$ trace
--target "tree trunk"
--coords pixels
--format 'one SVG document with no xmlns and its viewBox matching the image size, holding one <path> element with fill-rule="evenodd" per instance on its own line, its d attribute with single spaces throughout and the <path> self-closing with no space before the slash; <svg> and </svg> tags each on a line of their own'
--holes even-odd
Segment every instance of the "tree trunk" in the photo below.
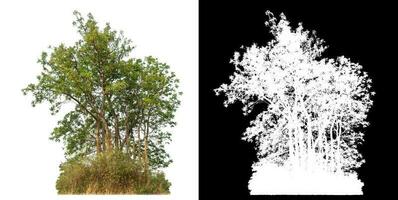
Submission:
<svg viewBox="0 0 398 200">
<path fill-rule="evenodd" d="M 102 124 L 105 131 L 105 143 L 106 149 L 104 149 L 108 152 L 112 151 L 113 147 L 112 142 L 111 131 L 110 133 L 109 127 L 106 121 L 102 116 L 101 118 Z"/>
<path fill-rule="evenodd" d="M 148 184 L 150 183 L 149 172 L 149 166 L 148 149 L 148 143 L 149 127 L 149 123 L 147 123 L 146 126 L 146 130 L 144 134 L 144 171 L 146 179 L 146 184 Z"/>
<path fill-rule="evenodd" d="M 105 78 L 104 69 L 103 67 L 99 67 L 100 71 L 101 88 L 102 96 L 101 108 L 99 113 L 100 115 L 99 117 L 102 123 L 103 127 L 105 131 L 105 143 L 106 149 L 104 149 L 108 152 L 112 151 L 113 147 L 112 143 L 112 139 L 111 132 L 110 132 L 108 124 L 105 118 L 105 113 L 106 95 L 107 95 L 105 89 Z M 99 63 L 99 66 L 103 66 L 102 65 L 102 63 Z"/>
<path fill-rule="evenodd" d="M 137 156 L 136 158 L 136 143 L 133 130 L 130 130 L 129 133 L 130 135 L 128 139 L 127 137 L 127 144 L 126 142 L 127 147 L 127 151 L 130 156 L 132 155 L 133 156 L 133 160 L 136 160 Z M 132 143 L 131 148 L 130 150 L 130 144 L 131 143 Z M 131 142 L 130 142 L 130 138 L 131 138 Z"/>
<path fill-rule="evenodd" d="M 141 132 L 140 123 L 137 128 L 137 142 L 135 147 L 136 155 L 139 160 L 139 163 L 141 166 L 142 162 L 141 147 Z"/>
<path fill-rule="evenodd" d="M 129 147 L 130 141 L 130 133 L 131 135 L 130 129 L 129 122 L 128 124 L 129 120 L 128 115 L 126 115 L 125 122 L 125 137 L 122 145 L 122 149 L 125 145 L 126 149 L 126 153 L 130 155 L 130 145 Z"/>
<path fill-rule="evenodd" d="M 97 119 L 96 122 L 96 134 L 95 132 L 96 136 L 96 153 L 98 154 L 102 151 L 101 148 L 100 133 L 99 134 L 100 128 L 100 123 Z"/>
<path fill-rule="evenodd" d="M 103 127 L 100 128 L 100 134 L 101 132 L 100 137 L 101 135 L 101 140 L 102 152 L 106 151 L 106 147 L 105 136 L 105 132 Z"/>
<path fill-rule="evenodd" d="M 114 140 L 115 148 L 118 149 L 119 149 L 120 145 L 119 147 L 120 141 L 120 136 L 119 125 L 119 121 L 118 116 L 119 115 L 115 114 L 115 133 L 114 138 L 115 142 Z"/>
</svg>

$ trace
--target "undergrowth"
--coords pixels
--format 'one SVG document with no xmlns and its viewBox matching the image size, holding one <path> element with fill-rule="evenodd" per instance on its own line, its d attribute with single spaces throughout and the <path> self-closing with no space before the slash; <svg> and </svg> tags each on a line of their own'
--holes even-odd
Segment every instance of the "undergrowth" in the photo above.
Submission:
<svg viewBox="0 0 398 200">
<path fill-rule="evenodd" d="M 70 159 L 60 165 L 60 169 L 61 173 L 56 182 L 56 188 L 59 194 L 168 194 L 169 192 L 170 182 L 165 177 L 164 172 L 151 171 L 148 173 L 144 173 L 143 165 L 129 157 L 127 154 L 120 152 L 110 152 L 106 153 L 102 153 L 91 157 L 79 157 L 72 159 Z"/>
</svg>

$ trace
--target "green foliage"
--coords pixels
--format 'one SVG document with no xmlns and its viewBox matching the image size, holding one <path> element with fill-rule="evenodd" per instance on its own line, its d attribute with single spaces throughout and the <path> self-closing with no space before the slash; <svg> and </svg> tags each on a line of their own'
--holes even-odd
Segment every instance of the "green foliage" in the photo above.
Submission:
<svg viewBox="0 0 398 200">
<path fill-rule="evenodd" d="M 51 140 L 59 141 L 63 140 L 65 147 L 65 153 L 69 158 L 80 155 L 87 155 L 92 154 L 95 150 L 95 139 L 91 132 L 94 128 L 94 121 L 90 118 L 80 114 L 74 111 L 71 111 L 65 115 L 63 119 L 58 122 L 58 126 L 55 128 L 53 130 L 50 137 Z"/>
<path fill-rule="evenodd" d="M 22 90 L 25 95 L 29 93 L 33 95 L 32 105 L 34 106 L 45 101 L 50 103 L 50 112 L 55 115 L 65 103 L 74 103 L 76 109 L 65 115 L 64 119 L 58 122 L 58 126 L 53 130 L 50 139 L 64 142 L 66 149 L 65 153 L 68 158 L 78 155 L 88 155 L 95 152 L 95 121 L 101 121 L 101 140 L 105 139 L 105 126 L 113 132 L 121 128 L 120 137 L 126 137 L 127 129 L 133 132 L 140 128 L 151 132 L 151 138 L 165 140 L 158 145 L 164 146 L 170 139 L 170 135 L 164 136 L 161 129 L 175 126 L 174 114 L 180 102 L 178 98 L 181 93 L 177 92 L 179 81 L 173 72 L 169 71 L 169 65 L 159 62 L 156 58 L 149 56 L 143 59 L 127 58 L 133 48 L 131 41 L 125 38 L 121 32 L 112 31 L 109 23 L 101 30 L 91 14 L 85 19 L 77 12 L 73 12 L 77 19 L 73 23 L 82 37 L 74 45 L 69 47 L 62 44 L 56 47 L 51 47 L 49 52 L 43 52 L 38 61 L 43 67 L 43 71 L 37 77 L 38 83 L 30 84 Z M 119 141 L 113 141 L 114 145 L 126 147 L 137 144 L 115 144 Z M 156 162 L 163 166 L 167 165 L 168 161 L 162 163 Z M 134 132 L 129 141 L 133 143 Z M 117 116 L 120 123 L 114 123 Z M 128 120 L 127 124 L 122 122 Z"/>
<path fill-rule="evenodd" d="M 139 163 L 137 163 L 126 154 L 124 153 L 115 151 L 113 152 L 102 153 L 93 157 L 76 157 L 65 162 L 60 165 L 61 174 L 58 179 L 56 185 L 59 194 L 134 194 L 168 194 L 169 192 L 170 183 L 165 178 L 164 174 L 160 172 L 154 172 L 150 174 L 150 178 L 147 180 Z"/>
</svg>

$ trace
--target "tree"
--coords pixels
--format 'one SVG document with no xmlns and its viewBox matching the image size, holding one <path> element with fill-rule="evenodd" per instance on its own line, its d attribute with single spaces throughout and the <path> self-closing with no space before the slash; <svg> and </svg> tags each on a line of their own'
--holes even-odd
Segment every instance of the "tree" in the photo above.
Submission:
<svg viewBox="0 0 398 200">
<path fill-rule="evenodd" d="M 168 166 L 171 161 L 163 146 L 169 142 L 172 134 L 166 131 L 168 127 L 175 127 L 174 114 L 179 104 L 178 80 L 173 72 L 169 71 L 169 66 L 150 56 L 143 59 L 129 58 L 131 52 L 134 48 L 131 41 L 124 36 L 122 32 L 113 31 L 108 23 L 101 30 L 92 14 L 88 14 L 88 19 L 83 18 L 79 12 L 75 11 L 74 14 L 76 18 L 73 23 L 81 37 L 74 45 L 68 46 L 64 44 L 54 47 L 50 47 L 50 52 L 43 52 L 38 62 L 42 65 L 43 69 L 41 73 L 37 78 L 37 83 L 30 84 L 22 90 L 25 95 L 29 93 L 33 95 L 32 106 L 48 101 L 52 115 L 58 113 L 62 106 L 71 102 L 75 107 L 61 120 L 51 134 L 51 139 L 57 141 L 63 141 L 66 148 L 65 154 L 69 160 L 77 156 L 89 156 L 105 152 L 120 151 L 124 152 L 142 165 L 145 174 L 149 174 L 149 171 Z"/>
<path fill-rule="evenodd" d="M 259 158 L 268 162 L 288 167 L 293 170 L 320 170 L 335 173 L 344 172 L 348 173 L 361 165 L 364 161 L 357 149 L 357 145 L 363 141 L 363 129 L 370 124 L 366 120 L 366 116 L 373 102 L 371 98 L 375 93 L 371 91 L 371 80 L 363 70 L 361 65 L 352 62 L 343 56 L 334 59 L 322 58 L 322 54 L 325 50 L 324 41 L 318 38 L 315 33 L 304 30 L 301 22 L 296 29 L 292 29 L 286 19 L 285 15 L 281 14 L 279 22 L 270 11 L 266 11 L 269 18 L 266 24 L 274 38 L 264 47 L 253 45 L 247 48 L 243 55 L 237 52 L 231 62 L 235 67 L 235 73 L 230 77 L 230 84 L 223 84 L 215 90 L 217 95 L 223 94 L 227 97 L 224 103 L 225 107 L 236 102 L 244 104 L 242 110 L 244 115 L 249 114 L 255 106 L 261 103 L 267 103 L 267 108 L 257 115 L 243 135 L 244 140 L 256 143 Z"/>
</svg>

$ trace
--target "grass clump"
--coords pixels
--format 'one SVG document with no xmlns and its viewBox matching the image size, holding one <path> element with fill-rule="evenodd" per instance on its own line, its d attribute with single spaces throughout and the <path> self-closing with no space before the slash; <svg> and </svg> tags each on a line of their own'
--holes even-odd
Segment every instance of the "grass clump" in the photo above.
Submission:
<svg viewBox="0 0 398 200">
<path fill-rule="evenodd" d="M 170 183 L 165 177 L 164 172 L 152 171 L 145 172 L 143 165 L 139 162 L 132 159 L 126 153 L 114 152 L 101 153 L 91 157 L 78 157 L 68 160 L 60 165 L 60 169 L 61 173 L 56 182 L 56 188 L 59 194 L 168 194 L 169 192 Z"/>
</svg>

